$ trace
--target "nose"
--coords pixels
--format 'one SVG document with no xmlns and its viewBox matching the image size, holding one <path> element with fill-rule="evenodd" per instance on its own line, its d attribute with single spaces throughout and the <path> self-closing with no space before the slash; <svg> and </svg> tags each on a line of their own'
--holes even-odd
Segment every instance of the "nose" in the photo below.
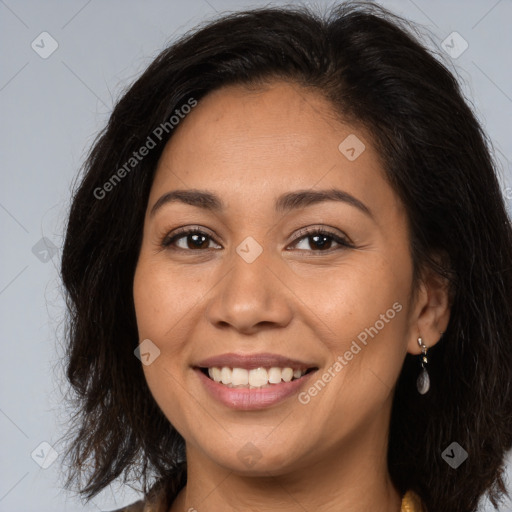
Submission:
<svg viewBox="0 0 512 512">
<path fill-rule="evenodd" d="M 209 322 L 218 328 L 226 328 L 230 327 L 242 333 L 251 334 L 264 328 L 279 327 L 284 327 L 289 324 L 292 318 L 291 293 L 282 279 L 276 266 L 272 267 L 272 258 L 268 257 L 265 250 L 251 263 L 244 260 L 235 250 L 226 265 L 224 276 L 219 284 L 214 288 L 206 309 L 206 315 Z"/>
</svg>

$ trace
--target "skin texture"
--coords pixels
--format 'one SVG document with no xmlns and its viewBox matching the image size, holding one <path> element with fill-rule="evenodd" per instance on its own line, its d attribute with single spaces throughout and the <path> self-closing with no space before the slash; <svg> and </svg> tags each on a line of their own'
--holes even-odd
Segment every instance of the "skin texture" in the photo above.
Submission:
<svg viewBox="0 0 512 512">
<path fill-rule="evenodd" d="M 320 94 L 289 83 L 275 82 L 255 90 L 237 86 L 225 87 L 207 95 L 180 124 L 161 157 L 150 194 L 133 290 L 140 341 L 148 338 L 161 350 L 159 358 L 143 369 L 149 386 L 162 411 L 187 442 L 188 483 L 171 508 L 171 512 L 193 508 L 210 512 L 238 510 L 281 511 L 399 511 L 401 497 L 390 481 L 386 463 L 388 428 L 394 387 L 407 352 L 419 355 L 418 335 L 429 348 L 438 341 L 448 322 L 449 310 L 446 285 L 428 273 L 414 290 L 406 212 L 385 178 L 379 156 L 363 128 L 342 123 L 332 116 L 332 107 Z M 268 352 L 313 363 L 319 369 L 303 392 L 347 351 L 360 333 L 374 325 L 396 302 L 402 307 L 362 349 L 305 405 L 295 395 L 271 407 L 255 411 L 233 410 L 211 398 L 192 367 L 202 359 L 224 353 L 250 354 Z M 273 203 L 283 192 L 340 188 L 366 205 L 371 216 L 344 202 L 326 201 L 277 215 Z M 211 190 L 225 202 L 226 210 L 216 213 L 178 202 L 166 203 L 151 216 L 150 210 L 161 196 L 177 188 Z M 179 227 L 197 227 L 210 236 L 198 250 L 186 236 L 164 249 L 162 240 Z M 355 247 L 344 247 L 329 239 L 324 247 L 298 231 L 305 227 L 311 233 L 320 227 L 349 240 Z M 365 143 L 365 150 L 352 162 L 337 147 L 351 133 Z M 254 262 L 248 264 L 235 250 L 250 235 L 264 248 Z M 249 441 L 256 447 L 259 458 L 250 468 L 238 454 Z"/>
</svg>

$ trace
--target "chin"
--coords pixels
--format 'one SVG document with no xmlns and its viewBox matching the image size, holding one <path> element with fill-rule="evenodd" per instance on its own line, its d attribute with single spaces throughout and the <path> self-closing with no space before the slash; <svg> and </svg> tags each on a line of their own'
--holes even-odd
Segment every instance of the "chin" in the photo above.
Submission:
<svg viewBox="0 0 512 512">
<path fill-rule="evenodd" d="M 214 463 L 228 470 L 245 476 L 264 477 L 283 475 L 299 468 L 301 459 L 306 466 L 306 453 L 297 453 L 300 448 L 304 449 L 304 435 L 294 447 L 290 439 L 275 438 L 273 442 L 268 442 L 263 435 L 260 442 L 254 440 L 256 436 L 247 436 L 245 440 L 239 438 L 235 443 L 231 438 L 225 444 L 212 446 L 211 449 L 205 448 L 204 451 Z"/>
</svg>

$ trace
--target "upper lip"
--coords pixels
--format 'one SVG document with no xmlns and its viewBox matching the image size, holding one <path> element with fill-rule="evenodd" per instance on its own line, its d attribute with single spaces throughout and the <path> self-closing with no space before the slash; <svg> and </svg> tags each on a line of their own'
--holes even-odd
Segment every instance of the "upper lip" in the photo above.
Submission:
<svg viewBox="0 0 512 512">
<path fill-rule="evenodd" d="M 242 368 L 250 370 L 261 367 L 269 368 L 274 367 L 284 368 L 289 367 L 293 369 L 304 369 L 315 368 L 316 364 L 293 359 L 280 355 L 268 353 L 263 353 L 246 355 L 233 353 L 225 353 L 202 360 L 196 364 L 196 367 L 204 368 L 219 367 Z"/>
</svg>

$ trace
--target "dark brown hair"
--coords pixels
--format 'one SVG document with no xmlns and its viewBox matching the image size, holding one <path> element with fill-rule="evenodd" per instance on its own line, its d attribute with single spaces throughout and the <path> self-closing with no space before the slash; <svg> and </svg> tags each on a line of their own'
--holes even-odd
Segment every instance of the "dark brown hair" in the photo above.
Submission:
<svg viewBox="0 0 512 512">
<path fill-rule="evenodd" d="M 62 257 L 62 274 L 68 309 L 66 370 L 74 395 L 75 412 L 69 434 L 69 485 L 87 478 L 79 490 L 89 500 L 119 476 L 141 481 L 145 493 L 152 478 L 183 485 L 184 441 L 159 409 L 146 384 L 140 361 L 133 355 L 138 343 L 132 288 L 150 187 L 161 151 L 173 132 L 171 127 L 158 139 L 153 132 L 187 103 L 227 84 L 257 85 L 278 78 L 317 90 L 332 103 L 334 112 L 348 122 L 361 123 L 369 132 L 384 162 L 387 178 L 405 206 L 410 227 L 411 253 L 417 274 L 430 267 L 450 280 L 453 300 L 449 325 L 442 339 L 430 352 L 431 391 L 423 397 L 416 392 L 415 381 L 419 370 L 418 359 L 407 354 L 395 392 L 390 429 L 388 468 L 399 491 L 412 489 L 420 495 L 431 512 L 473 512 L 486 491 L 495 505 L 505 491 L 503 469 L 505 452 L 512 447 L 512 231 L 492 161 L 489 142 L 448 69 L 417 40 L 406 21 L 373 4 L 352 2 L 335 7 L 324 17 L 303 8 L 267 8 L 231 14 L 206 24 L 164 50 L 116 104 L 108 123 L 93 146 L 73 196 Z M 157 144 L 103 194 L 98 192 L 152 136 Z M 454 471 L 440 455 L 455 440 L 470 454 L 466 462 Z M 434 256 L 443 255 L 443 266 Z"/>
</svg>

